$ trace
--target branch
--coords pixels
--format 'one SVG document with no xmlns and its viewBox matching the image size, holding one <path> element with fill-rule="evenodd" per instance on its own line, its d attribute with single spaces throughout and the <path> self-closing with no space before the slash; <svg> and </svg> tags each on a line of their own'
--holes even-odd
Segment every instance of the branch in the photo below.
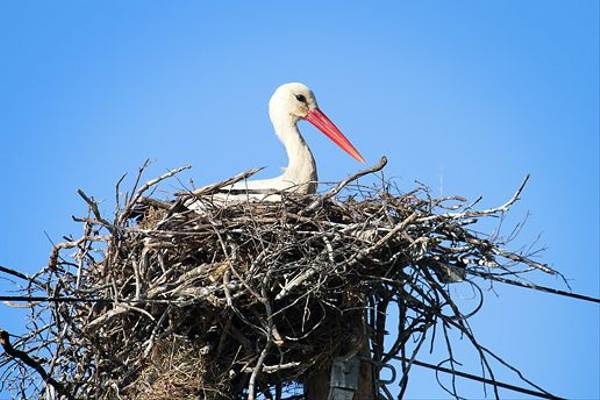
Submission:
<svg viewBox="0 0 600 400">
<path fill-rule="evenodd" d="M 14 358 L 19 360 L 34 370 L 40 375 L 44 382 L 51 385 L 60 395 L 65 397 L 70 400 L 74 400 L 74 397 L 65 389 L 63 385 L 47 374 L 47 373 L 41 365 L 29 356 L 26 352 L 15 349 L 10 342 L 9 335 L 7 331 L 0 329 L 0 344 L 3 348 L 5 353 Z"/>
<path fill-rule="evenodd" d="M 387 158 L 384 156 L 382 156 L 378 163 L 368 168 L 362 170 L 348 177 L 339 183 L 334 187 L 328 191 L 321 197 L 312 202 L 312 203 L 298 214 L 302 215 L 315 209 L 322 203 L 338 194 L 341 190 L 351 182 L 356 180 L 365 175 L 372 173 L 377 172 L 384 168 L 387 163 Z"/>
<path fill-rule="evenodd" d="M 195 190 L 192 192 L 181 192 L 176 195 L 185 197 L 190 196 L 198 196 L 210 194 L 217 191 L 225 186 L 232 185 L 238 182 L 248 178 L 252 176 L 260 171 L 264 169 L 264 167 L 259 168 L 254 168 L 217 183 L 205 186 Z"/>
<path fill-rule="evenodd" d="M 77 192 L 84 200 L 88 205 L 92 211 L 97 220 L 101 222 L 108 230 L 112 232 L 112 225 L 106 220 L 102 217 L 100 212 L 96 201 L 86 195 L 84 191 L 78 188 Z"/>
<path fill-rule="evenodd" d="M 39 286 L 42 286 L 42 283 L 35 279 L 25 274 L 7 267 L 3 266 L 0 265 L 0 272 L 3 272 L 9 274 L 27 281 L 32 282 Z"/>
<path fill-rule="evenodd" d="M 157 178 L 151 180 L 145 183 L 136 193 L 128 203 L 120 217 L 118 222 L 124 221 L 127 219 L 137 203 L 139 202 L 142 196 L 148 189 L 164 180 L 169 178 L 183 171 L 191 168 L 191 165 L 188 164 L 181 167 L 170 170 L 164 174 Z"/>
<path fill-rule="evenodd" d="M 517 190 L 511 198 L 503 204 L 497 207 L 479 211 L 466 211 L 455 213 L 435 214 L 418 219 L 418 222 L 424 222 L 432 220 L 447 219 L 460 219 L 472 217 L 478 217 L 487 216 L 507 212 L 514 203 L 520 199 L 520 195 L 524 189 L 530 177 L 528 173 Z M 472 208 L 471 204 L 467 209 Z"/>
</svg>

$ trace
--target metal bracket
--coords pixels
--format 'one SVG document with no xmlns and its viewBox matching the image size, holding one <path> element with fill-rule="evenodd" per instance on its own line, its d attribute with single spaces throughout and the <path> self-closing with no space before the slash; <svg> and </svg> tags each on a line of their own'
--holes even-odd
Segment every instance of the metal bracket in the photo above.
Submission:
<svg viewBox="0 0 600 400">
<path fill-rule="evenodd" d="M 328 400 L 352 400 L 358 388 L 359 373 L 361 360 L 355 353 L 348 357 L 337 357 L 333 360 L 330 377 L 330 388 Z"/>
<path fill-rule="evenodd" d="M 360 357 L 365 361 L 370 363 L 380 372 L 384 369 L 388 369 L 391 375 L 389 379 L 384 379 L 378 378 L 377 383 L 379 386 L 384 385 L 388 385 L 394 383 L 396 379 L 397 374 L 395 368 L 390 364 L 385 363 L 377 361 L 367 357 Z"/>
</svg>

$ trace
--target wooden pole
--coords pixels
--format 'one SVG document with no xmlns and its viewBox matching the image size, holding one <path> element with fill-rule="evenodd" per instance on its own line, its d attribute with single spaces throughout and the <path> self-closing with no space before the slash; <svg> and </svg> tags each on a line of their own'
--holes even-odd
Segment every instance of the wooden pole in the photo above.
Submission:
<svg viewBox="0 0 600 400">
<path fill-rule="evenodd" d="M 347 349 L 347 354 L 356 353 L 349 360 L 354 357 L 358 358 L 360 365 L 358 375 L 358 385 L 351 400 L 374 400 L 376 396 L 375 390 L 373 365 L 370 361 L 371 355 L 369 344 L 369 338 L 366 327 L 366 323 L 362 315 L 359 315 L 360 320 L 354 322 L 362 329 L 357 329 L 360 335 L 360 339 L 354 349 Z M 310 372 L 304 381 L 304 395 L 307 400 L 342 400 L 342 397 L 337 397 L 332 392 L 330 383 L 332 378 L 332 363 L 329 363 L 318 370 Z"/>
</svg>

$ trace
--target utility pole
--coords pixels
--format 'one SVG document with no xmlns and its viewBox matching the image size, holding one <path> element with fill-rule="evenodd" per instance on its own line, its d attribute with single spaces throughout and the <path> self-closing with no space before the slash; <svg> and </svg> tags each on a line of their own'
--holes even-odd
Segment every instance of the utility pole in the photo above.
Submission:
<svg viewBox="0 0 600 400">
<path fill-rule="evenodd" d="M 358 324 L 362 325 L 360 340 L 356 346 L 343 356 L 335 357 L 330 364 L 311 374 L 304 382 L 304 393 L 307 400 L 376 400 L 376 389 L 374 372 L 366 326 L 366 322 L 362 318 Z"/>
</svg>

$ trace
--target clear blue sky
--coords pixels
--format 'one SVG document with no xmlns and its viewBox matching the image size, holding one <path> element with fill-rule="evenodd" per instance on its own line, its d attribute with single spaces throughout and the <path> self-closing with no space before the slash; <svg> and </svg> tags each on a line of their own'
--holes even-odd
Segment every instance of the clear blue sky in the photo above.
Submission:
<svg viewBox="0 0 600 400">
<path fill-rule="evenodd" d="M 101 199 L 105 210 L 112 208 L 114 184 L 123 172 L 134 172 L 146 157 L 153 160 L 152 174 L 190 162 L 195 167 L 189 175 L 199 183 L 212 182 L 253 166 L 269 166 L 265 174 L 276 175 L 286 156 L 271 130 L 266 111 L 267 99 L 278 84 L 298 80 L 314 88 L 321 106 L 371 162 L 384 153 L 391 159 L 386 174 L 395 176 L 403 190 L 412 189 L 415 179 L 430 184 L 439 194 L 484 195 L 483 207 L 504 202 L 527 172 L 533 179 L 508 223 L 531 216 L 515 247 L 529 244 L 541 233 L 540 243 L 547 248 L 542 257 L 568 276 L 575 291 L 599 297 L 599 10 L 597 1 L 507 1 L 447 1 L 346 2 L 273 2 L 105 1 L 1 2 L 0 7 L 0 263 L 32 272 L 45 265 L 50 248 L 44 232 L 57 241 L 67 233 L 80 233 L 69 217 L 85 210 L 75 191 L 79 187 Z M 472 322 L 480 341 L 526 372 L 536 382 L 559 395 L 579 399 L 599 399 L 600 319 L 598 306 L 549 295 L 495 285 L 497 296 L 490 292 L 482 312 Z M 360 166 L 306 123 L 303 130 L 316 156 L 321 179 L 336 181 Z M 412 399 L 446 398 L 429 371 L 414 370 L 408 397 Z M 22 315 L 1 305 L 0 327 L 15 332 L 22 331 Z M 458 355 L 466 370 L 478 373 L 475 355 L 464 347 Z M 468 398 L 483 398 L 482 386 L 462 381 L 458 385 Z M 561 287 L 560 280 L 536 275 L 540 283 Z M 513 375 L 499 373 L 500 378 L 517 383 Z M 422 359 L 439 362 L 441 355 L 433 354 Z M 0 292 L 10 289 L 6 281 L 0 281 Z M 524 398 L 507 393 L 507 398 Z"/>
</svg>

